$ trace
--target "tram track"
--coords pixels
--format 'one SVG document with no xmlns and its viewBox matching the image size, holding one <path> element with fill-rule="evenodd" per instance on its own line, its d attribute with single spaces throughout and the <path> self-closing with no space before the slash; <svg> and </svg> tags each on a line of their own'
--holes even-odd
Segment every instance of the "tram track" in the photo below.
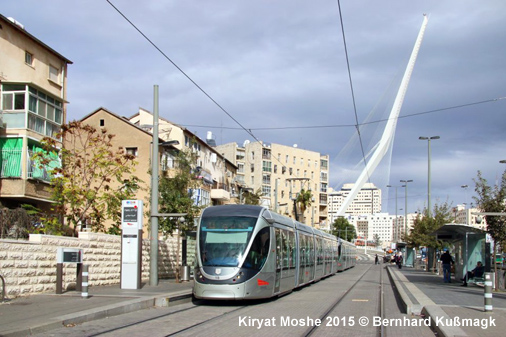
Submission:
<svg viewBox="0 0 506 337">
<path fill-rule="evenodd" d="M 364 273 L 354 282 L 352 286 L 347 289 L 340 297 L 331 304 L 319 318 L 321 322 L 324 322 L 330 315 L 333 311 L 343 300 L 347 298 L 352 290 L 361 282 L 364 277 L 371 269 L 374 266 L 372 265 L 366 269 Z M 302 336 L 306 337 L 315 334 L 317 330 L 322 327 L 316 325 L 307 329 Z"/>
</svg>

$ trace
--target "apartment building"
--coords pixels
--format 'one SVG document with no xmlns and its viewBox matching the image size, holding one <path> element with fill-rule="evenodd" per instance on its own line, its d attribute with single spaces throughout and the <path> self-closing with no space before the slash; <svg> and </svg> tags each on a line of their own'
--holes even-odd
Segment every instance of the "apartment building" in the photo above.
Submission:
<svg viewBox="0 0 506 337">
<path fill-rule="evenodd" d="M 196 203 L 201 206 L 218 205 L 232 203 L 237 196 L 236 190 L 238 190 L 236 178 L 237 166 L 220 153 L 214 147 L 214 141 L 211 136 L 204 140 L 200 138 L 189 130 L 177 124 L 163 118 L 159 118 L 159 138 L 166 142 L 177 141 L 179 144 L 173 146 L 177 149 L 190 148 L 197 157 L 197 164 L 196 171 L 197 177 L 202 180 L 201 188 L 193 191 Z M 153 130 L 153 114 L 146 109 L 140 108 L 138 112 L 129 118 L 129 122 L 147 131 L 152 134 Z"/>
<path fill-rule="evenodd" d="M 32 158 L 32 154 L 41 149 L 40 140 L 45 137 L 51 137 L 57 140 L 57 135 L 66 119 L 67 101 L 67 68 L 72 62 L 28 32 L 22 24 L 13 19 L 0 15 L 0 163 L 0 202 L 5 206 L 13 208 L 25 203 L 33 205 L 43 210 L 48 210 L 51 200 L 50 176 L 45 168 L 41 168 Z M 59 165 L 58 159 L 54 158 L 54 165 Z"/>
<path fill-rule="evenodd" d="M 483 216 L 475 215 L 475 213 L 479 213 L 479 210 L 476 208 L 469 208 L 465 205 L 459 204 L 452 208 L 453 215 L 455 219 L 454 223 L 461 224 L 465 224 L 479 228 L 479 229 L 486 230 L 486 218 Z"/>
<path fill-rule="evenodd" d="M 346 210 L 345 215 L 359 215 L 380 213 L 382 204 L 381 199 L 382 194 L 380 189 L 376 187 L 373 183 L 366 183 Z M 353 182 L 349 184 L 344 184 L 340 191 L 331 191 L 329 194 L 329 219 L 331 223 L 334 222 L 337 217 L 337 213 L 342 204 L 343 204 L 345 199 L 349 194 L 354 185 Z"/>
<path fill-rule="evenodd" d="M 378 213 L 374 214 L 354 215 L 345 215 L 350 224 L 354 225 L 358 236 L 366 238 L 369 241 L 374 241 L 376 236 L 380 239 L 383 247 L 389 247 L 391 242 L 393 242 L 393 226 L 392 226 L 395 216 L 390 215 L 387 213 Z"/>
<path fill-rule="evenodd" d="M 279 144 L 268 144 L 260 142 L 252 142 L 246 141 L 240 146 L 236 143 L 230 143 L 217 146 L 215 149 L 237 165 L 237 176 L 236 180 L 242 184 L 243 188 L 247 188 L 254 192 L 261 191 L 262 197 L 262 204 L 277 212 L 295 218 L 294 200 L 302 189 L 311 191 L 312 195 L 311 205 L 303 214 L 297 209 L 297 217 L 307 224 L 318 228 L 328 226 L 327 219 L 327 197 L 329 162 L 328 156 L 320 153 L 299 148 L 295 146 L 287 146 Z"/>
<path fill-rule="evenodd" d="M 237 187 L 232 183 L 237 167 L 220 155 L 209 145 L 188 130 L 164 119 L 159 118 L 159 155 L 160 175 L 169 174 L 174 165 L 176 153 L 184 148 L 191 148 L 196 155 L 198 161 L 194 171 L 196 176 L 201 180 L 200 186 L 191 192 L 196 204 L 203 207 L 232 202 L 230 191 Z M 135 198 L 144 201 L 148 206 L 151 190 L 151 161 L 153 129 L 153 115 L 147 110 L 141 108 L 138 112 L 129 118 L 123 117 L 104 108 L 100 108 L 81 119 L 82 122 L 98 129 L 106 129 L 108 133 L 114 135 L 113 144 L 123 147 L 128 153 L 135 156 L 137 164 L 135 168 L 135 174 L 143 183 Z M 149 220 L 147 214 L 143 220 L 146 225 Z"/>
</svg>

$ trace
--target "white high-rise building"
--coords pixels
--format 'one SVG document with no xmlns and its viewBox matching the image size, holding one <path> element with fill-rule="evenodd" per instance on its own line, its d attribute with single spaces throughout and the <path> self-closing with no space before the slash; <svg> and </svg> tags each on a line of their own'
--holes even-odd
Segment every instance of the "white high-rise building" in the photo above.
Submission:
<svg viewBox="0 0 506 337">
<path fill-rule="evenodd" d="M 381 189 L 377 188 L 373 183 L 366 183 L 346 210 L 346 215 L 356 215 L 375 214 L 381 212 Z M 330 224 L 331 222 L 332 224 L 337 217 L 339 209 L 350 192 L 354 185 L 353 183 L 348 184 L 344 184 L 340 191 L 331 191 L 328 195 L 329 204 L 328 211 Z"/>
</svg>

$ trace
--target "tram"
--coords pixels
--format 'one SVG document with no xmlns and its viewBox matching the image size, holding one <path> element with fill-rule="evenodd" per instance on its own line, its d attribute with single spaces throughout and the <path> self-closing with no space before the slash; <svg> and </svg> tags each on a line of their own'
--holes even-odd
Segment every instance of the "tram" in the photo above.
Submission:
<svg viewBox="0 0 506 337">
<path fill-rule="evenodd" d="M 352 267 L 356 264 L 356 250 L 353 244 L 274 212 L 262 206 L 242 205 L 210 206 L 204 210 L 200 219 L 197 232 L 196 262 L 193 292 L 194 296 L 199 299 L 233 300 L 269 298 L 287 293 L 298 287 L 303 286 Z"/>
</svg>

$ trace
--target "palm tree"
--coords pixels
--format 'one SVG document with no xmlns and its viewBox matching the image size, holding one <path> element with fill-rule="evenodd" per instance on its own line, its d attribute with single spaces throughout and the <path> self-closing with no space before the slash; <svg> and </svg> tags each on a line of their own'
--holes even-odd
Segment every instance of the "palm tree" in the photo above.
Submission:
<svg viewBox="0 0 506 337">
<path fill-rule="evenodd" d="M 306 209 L 310 207 L 312 202 L 312 194 L 310 190 L 306 190 L 302 189 L 301 190 L 296 199 L 297 204 L 301 214 L 301 220 L 303 223 L 304 219 L 304 213 Z"/>
</svg>

